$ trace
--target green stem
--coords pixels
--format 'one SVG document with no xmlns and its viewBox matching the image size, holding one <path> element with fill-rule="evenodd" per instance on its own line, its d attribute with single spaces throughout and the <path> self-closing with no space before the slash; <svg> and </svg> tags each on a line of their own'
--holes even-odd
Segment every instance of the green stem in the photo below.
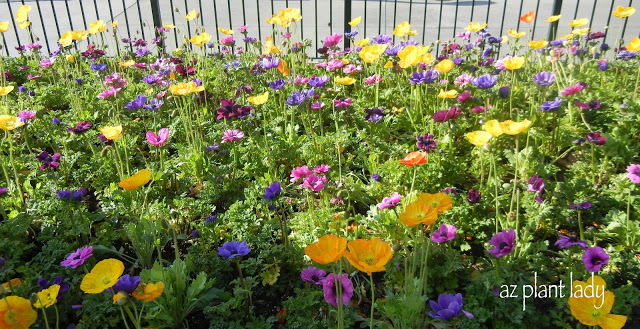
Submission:
<svg viewBox="0 0 640 329">
<path fill-rule="evenodd" d="M 497 234 L 499 231 L 499 210 L 498 189 L 498 183 L 497 168 L 495 162 L 495 158 L 493 152 L 491 152 L 491 159 L 493 168 L 494 178 L 495 198 L 494 196 L 495 206 L 495 228 Z"/>
<path fill-rule="evenodd" d="M 584 241 L 584 231 L 581 219 L 581 213 L 582 212 L 578 211 L 578 222 L 579 228 L 580 240 Z"/>
<path fill-rule="evenodd" d="M 370 329 L 373 329 L 374 315 L 375 297 L 374 298 L 375 292 L 373 277 L 371 273 L 369 276 L 370 277 L 371 289 L 371 302 L 370 321 Z"/>
<path fill-rule="evenodd" d="M 14 173 L 15 182 L 17 186 L 18 196 L 19 194 L 19 198 L 21 205 L 24 201 L 23 194 L 18 174 L 16 167 L 16 164 L 14 163 L 13 154 L 13 136 L 10 135 L 8 131 L 4 132 L 9 139 L 10 145 L 9 154 L 10 158 L 10 162 Z"/>
<path fill-rule="evenodd" d="M 59 329 L 59 312 L 57 308 L 56 304 L 53 305 L 55 310 L 56 316 L 56 329 Z"/>
</svg>

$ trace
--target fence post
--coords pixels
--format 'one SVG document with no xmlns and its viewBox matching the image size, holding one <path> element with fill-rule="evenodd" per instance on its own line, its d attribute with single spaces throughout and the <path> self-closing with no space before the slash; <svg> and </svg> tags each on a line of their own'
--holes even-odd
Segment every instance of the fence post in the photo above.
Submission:
<svg viewBox="0 0 640 329">
<path fill-rule="evenodd" d="M 352 32 L 351 31 L 351 25 L 347 24 L 351 21 L 352 10 L 351 12 L 352 6 L 352 0 L 345 0 L 344 7 L 344 34 Z M 349 48 L 350 46 L 350 39 L 345 36 L 344 39 L 344 49 Z"/>
<path fill-rule="evenodd" d="M 550 41 L 555 40 L 557 34 L 558 22 L 559 21 L 554 21 L 556 22 L 551 23 L 550 29 L 548 33 L 548 40 Z M 554 0 L 553 5 L 553 15 L 559 15 L 561 11 L 563 0 Z"/>
<path fill-rule="evenodd" d="M 150 0 L 151 9 L 154 28 L 153 29 L 154 33 L 154 37 L 157 33 L 157 29 L 162 26 L 161 12 L 160 11 L 159 0 Z M 160 48 L 164 49 L 163 39 L 157 44 L 158 48 Z"/>
</svg>

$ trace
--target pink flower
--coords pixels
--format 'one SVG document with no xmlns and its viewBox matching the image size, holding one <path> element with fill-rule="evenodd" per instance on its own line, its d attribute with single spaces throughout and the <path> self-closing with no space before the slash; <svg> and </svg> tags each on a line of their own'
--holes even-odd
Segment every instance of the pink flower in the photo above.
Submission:
<svg viewBox="0 0 640 329">
<path fill-rule="evenodd" d="M 381 210 L 392 207 L 395 207 L 401 200 L 401 196 L 399 193 L 395 192 L 389 197 L 385 197 L 382 201 L 382 202 L 377 204 L 377 207 Z"/>
<path fill-rule="evenodd" d="M 344 66 L 344 63 L 340 60 L 336 59 L 329 62 L 328 61 L 327 68 L 326 66 L 327 71 L 332 71 L 340 68 Z"/>
<path fill-rule="evenodd" d="M 313 191 L 317 192 L 321 191 L 324 187 L 324 183 L 326 182 L 326 178 L 323 176 L 319 176 L 311 175 L 313 176 L 308 176 L 303 179 L 303 184 L 300 186 L 308 188 Z"/>
<path fill-rule="evenodd" d="M 19 117 L 24 121 L 32 119 L 36 116 L 36 112 L 34 111 L 26 111 L 22 112 L 19 112 Z"/>
<path fill-rule="evenodd" d="M 65 260 L 60 263 L 61 266 L 74 268 L 74 269 L 83 264 L 86 260 L 92 256 L 92 246 L 86 246 L 76 250 L 76 252 L 70 254 Z"/>
<path fill-rule="evenodd" d="M 640 184 L 640 164 L 633 164 L 629 166 L 628 165 L 627 170 L 628 174 L 625 176 L 628 178 L 634 183 L 636 184 Z"/>
<path fill-rule="evenodd" d="M 299 178 L 304 178 L 313 174 L 313 171 L 309 170 L 308 166 L 304 165 L 306 166 L 298 167 L 296 169 L 292 170 L 290 177 L 292 177 L 293 178 L 289 181 L 292 183 L 296 182 Z"/>
<path fill-rule="evenodd" d="M 365 80 L 365 84 L 373 84 L 378 83 L 382 81 L 382 77 L 380 75 L 376 74 L 375 74 L 371 76 L 366 78 Z"/>
<path fill-rule="evenodd" d="M 349 275 L 345 273 L 339 274 L 330 273 L 325 279 L 322 283 L 325 301 L 337 308 L 338 299 L 336 295 L 336 277 L 339 277 L 339 282 L 342 286 L 342 290 L 341 303 L 344 305 L 348 305 L 350 300 L 353 295 L 354 291 L 353 282 L 349 279 Z"/>
<path fill-rule="evenodd" d="M 229 130 L 225 130 L 224 132 L 224 136 L 222 138 L 222 143 L 229 141 L 236 141 L 242 139 L 244 136 L 244 132 L 237 129 L 233 129 Z"/>
<path fill-rule="evenodd" d="M 146 134 L 146 138 L 148 143 L 152 145 L 157 147 L 162 145 L 168 140 L 169 134 L 169 129 L 167 128 L 163 128 L 158 131 L 158 135 L 156 135 L 153 131 L 149 130 Z"/>
<path fill-rule="evenodd" d="M 431 235 L 431 239 L 433 242 L 440 243 L 446 242 L 455 239 L 456 229 L 453 225 L 443 224 L 441 224 L 439 230 L 434 231 Z"/>
<path fill-rule="evenodd" d="M 123 87 L 127 83 L 127 79 L 122 79 L 122 77 L 119 73 L 115 72 L 113 73 L 105 76 L 105 79 L 104 86 L 108 87 L 112 87 L 118 90 Z"/>
<path fill-rule="evenodd" d="M 504 65 L 504 61 L 508 59 L 513 57 L 514 56 L 508 55 L 501 59 L 496 61 L 494 65 L 497 69 L 501 69 L 502 70 L 506 69 Z"/>
<path fill-rule="evenodd" d="M 112 87 L 110 87 L 110 88 L 100 93 L 97 97 L 101 99 L 104 99 L 109 98 L 115 95 L 120 89 L 116 89 Z"/>
<path fill-rule="evenodd" d="M 313 172 L 317 174 L 321 174 L 327 172 L 330 168 L 330 166 L 325 164 L 323 164 L 318 166 L 313 169 Z"/>
<path fill-rule="evenodd" d="M 561 95 L 566 97 L 575 95 L 576 94 L 581 91 L 586 87 L 584 83 L 578 83 L 565 89 L 560 92 Z"/>
<path fill-rule="evenodd" d="M 52 66 L 55 61 L 55 58 L 48 58 L 40 61 L 40 67 L 43 68 L 49 67 Z"/>
<path fill-rule="evenodd" d="M 341 41 L 343 37 L 342 34 L 337 33 L 333 34 L 333 35 L 325 37 L 324 46 L 325 47 L 330 48 L 335 46 Z"/>
<path fill-rule="evenodd" d="M 239 27 L 238 30 L 241 33 L 247 32 L 245 31 L 248 29 L 248 25 L 243 25 Z"/>
<path fill-rule="evenodd" d="M 473 80 L 473 76 L 465 73 L 459 76 L 454 80 L 454 84 L 456 85 L 463 86 L 469 83 Z"/>
<path fill-rule="evenodd" d="M 232 35 L 228 35 L 222 39 L 221 42 L 223 44 L 228 45 L 232 45 L 234 43 L 234 39 Z"/>
<path fill-rule="evenodd" d="M 291 38 L 291 33 L 287 32 L 283 34 L 282 37 L 283 39 L 287 39 Z"/>
<path fill-rule="evenodd" d="M 360 65 L 357 66 L 353 64 L 350 64 L 343 68 L 343 72 L 346 74 L 358 73 L 362 71 L 363 67 Z"/>
<path fill-rule="evenodd" d="M 482 106 L 478 106 L 471 109 L 471 111 L 475 114 L 483 113 L 485 110 L 486 109 Z"/>
<path fill-rule="evenodd" d="M 38 75 L 33 75 L 29 74 L 27 78 L 30 80 L 34 80 L 40 78 L 40 76 Z"/>
</svg>

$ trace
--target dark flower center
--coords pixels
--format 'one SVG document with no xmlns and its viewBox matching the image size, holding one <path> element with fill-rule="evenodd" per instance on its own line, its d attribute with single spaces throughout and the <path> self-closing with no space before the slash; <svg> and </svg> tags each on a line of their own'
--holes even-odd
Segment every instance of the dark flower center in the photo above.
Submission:
<svg viewBox="0 0 640 329">
<path fill-rule="evenodd" d="M 574 243 L 578 241 L 578 238 L 575 236 L 573 236 L 569 238 L 570 243 L 571 242 L 575 242 Z"/>
<path fill-rule="evenodd" d="M 508 243 L 504 242 L 503 242 L 497 247 L 501 250 L 508 246 Z"/>
<path fill-rule="evenodd" d="M 602 261 L 601 258 L 596 256 L 597 257 L 593 257 L 591 261 L 593 265 L 597 265 Z"/>
<path fill-rule="evenodd" d="M 317 282 L 319 281 L 319 277 L 316 275 L 312 275 L 311 278 L 312 281 Z"/>
</svg>

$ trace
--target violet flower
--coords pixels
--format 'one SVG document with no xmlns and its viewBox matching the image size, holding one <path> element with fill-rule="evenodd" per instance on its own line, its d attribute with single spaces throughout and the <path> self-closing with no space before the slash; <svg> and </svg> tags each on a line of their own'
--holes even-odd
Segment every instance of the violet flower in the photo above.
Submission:
<svg viewBox="0 0 640 329">
<path fill-rule="evenodd" d="M 582 260 L 588 272 L 597 272 L 605 265 L 609 262 L 609 256 L 601 247 L 595 246 L 596 247 L 587 248 L 582 256 Z"/>
<path fill-rule="evenodd" d="M 555 74 L 551 72 L 540 72 L 535 75 L 534 75 L 532 79 L 535 83 L 539 85 L 539 86 L 546 87 L 554 83 L 555 81 Z"/>
<path fill-rule="evenodd" d="M 416 138 L 417 142 L 416 144 L 418 149 L 421 150 L 425 151 L 427 153 L 434 151 L 438 142 L 439 141 L 435 140 L 433 135 L 432 135 L 426 134 L 428 135 L 421 136 L 417 136 Z"/>
<path fill-rule="evenodd" d="M 365 116 L 365 120 L 373 122 L 376 122 L 386 115 L 384 112 L 384 108 L 382 107 L 375 107 L 370 109 L 366 108 L 365 107 L 364 112 L 368 114 Z"/>
<path fill-rule="evenodd" d="M 626 177 L 630 179 L 631 181 L 632 182 L 636 184 L 640 184 L 640 164 L 633 164 L 627 167 L 627 173 Z"/>
<path fill-rule="evenodd" d="M 265 187 L 265 192 L 263 196 L 264 200 L 271 201 L 277 197 L 281 192 L 281 187 L 280 183 L 276 181 L 270 185 L 266 188 Z"/>
<path fill-rule="evenodd" d="M 481 199 L 481 194 L 479 191 L 472 189 L 471 188 L 468 192 L 468 195 L 466 199 L 470 204 L 474 204 L 478 203 Z"/>
<path fill-rule="evenodd" d="M 112 293 L 125 292 L 126 294 L 130 294 L 134 292 L 140 283 L 142 279 L 138 276 L 129 276 L 127 273 L 119 278 L 117 282 L 110 290 Z"/>
<path fill-rule="evenodd" d="M 498 76 L 494 75 L 486 74 L 481 76 L 480 76 L 472 80 L 472 84 L 479 88 L 484 90 L 492 88 L 497 82 L 498 78 Z"/>
<path fill-rule="evenodd" d="M 451 107 L 447 110 L 440 111 L 435 113 L 434 114 L 432 118 L 435 122 L 444 122 L 458 118 L 462 113 L 462 112 L 459 107 L 454 106 L 452 107 Z"/>
<path fill-rule="evenodd" d="M 586 139 L 587 141 L 596 145 L 601 146 L 605 144 L 607 140 L 608 139 L 603 136 L 601 136 L 599 132 L 591 132 L 586 134 Z"/>
<path fill-rule="evenodd" d="M 543 101 L 543 105 L 537 108 L 546 112 L 551 112 L 557 110 L 563 101 L 561 98 L 557 97 L 552 101 L 548 102 L 547 101 Z"/>
<path fill-rule="evenodd" d="M 92 246 L 85 246 L 78 249 L 74 252 L 68 255 L 66 259 L 59 264 L 65 267 L 70 267 L 74 269 L 83 264 L 86 260 L 92 256 L 92 252 L 93 250 Z"/>
<path fill-rule="evenodd" d="M 569 202 L 569 208 L 573 210 L 586 210 L 592 208 L 592 203 L 587 201 L 588 202 L 584 202 L 577 204 L 573 202 Z"/>
<path fill-rule="evenodd" d="M 302 281 L 312 283 L 316 285 L 322 285 L 325 278 L 326 278 L 327 274 L 324 270 L 313 267 L 307 267 L 301 271 L 301 277 Z"/>
<path fill-rule="evenodd" d="M 515 231 L 511 228 L 507 231 L 503 231 L 494 235 L 489 242 L 489 243 L 495 247 L 488 252 L 497 258 L 503 257 L 509 254 L 514 250 L 515 246 Z"/>
<path fill-rule="evenodd" d="M 334 273 L 330 273 L 323 281 L 323 289 L 325 301 L 331 305 L 337 308 L 337 299 L 335 286 L 336 284 L 336 276 Z M 342 286 L 342 290 L 341 303 L 346 306 L 349 302 L 354 293 L 352 280 L 351 282 L 347 273 L 343 273 L 339 275 L 339 281 Z"/>
<path fill-rule="evenodd" d="M 439 229 L 435 231 L 431 234 L 431 240 L 434 242 L 438 243 L 442 243 L 453 240 L 455 238 L 456 230 L 455 226 L 446 224 L 441 224 Z"/>
<path fill-rule="evenodd" d="M 559 235 L 559 239 L 556 241 L 554 245 L 557 246 L 561 248 L 568 249 L 574 246 L 578 246 L 585 250 L 587 249 L 586 245 L 586 241 L 581 240 L 576 236 L 571 236 Z"/>
<path fill-rule="evenodd" d="M 429 313 L 430 316 L 437 319 L 446 321 L 457 317 L 460 313 L 464 313 L 466 317 L 470 319 L 475 318 L 472 314 L 468 312 L 463 310 L 463 306 L 462 295 L 459 293 L 455 295 L 451 294 L 443 294 L 445 293 L 439 295 L 437 304 L 434 300 L 429 300 L 430 305 L 432 309 Z"/>
<path fill-rule="evenodd" d="M 38 160 L 42 163 L 38 170 L 53 169 L 55 170 L 59 165 L 59 160 L 61 155 L 60 153 L 56 153 L 52 155 L 50 155 L 46 152 L 42 152 L 35 158 Z"/>
<path fill-rule="evenodd" d="M 394 192 L 390 197 L 387 197 L 383 198 L 382 202 L 377 204 L 377 207 L 381 210 L 388 208 L 394 208 L 401 200 L 401 196 L 398 192 Z"/>
<path fill-rule="evenodd" d="M 241 242 L 235 240 L 230 242 L 224 243 L 223 246 L 218 248 L 218 252 L 219 256 L 229 259 L 237 257 L 241 257 L 247 255 L 252 249 L 246 245 L 246 240 Z"/>
<path fill-rule="evenodd" d="M 134 110 L 138 109 L 141 107 L 146 103 L 147 99 L 147 97 L 142 95 L 138 95 L 136 99 L 128 103 L 123 107 L 127 109 Z"/>
</svg>

